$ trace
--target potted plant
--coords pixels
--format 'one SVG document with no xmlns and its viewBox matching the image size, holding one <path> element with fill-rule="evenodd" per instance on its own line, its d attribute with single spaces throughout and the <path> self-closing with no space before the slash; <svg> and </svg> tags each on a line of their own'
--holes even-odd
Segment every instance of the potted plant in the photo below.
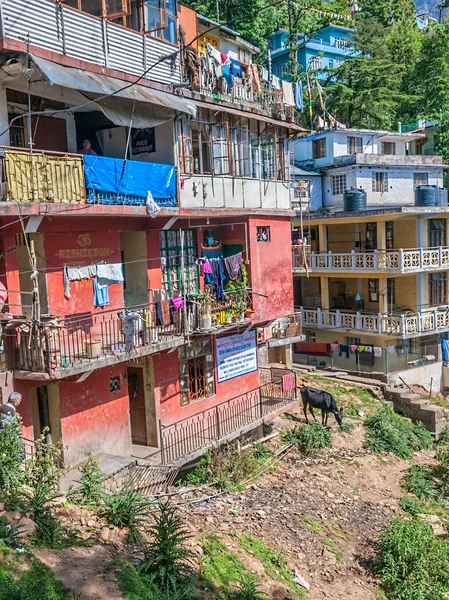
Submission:
<svg viewBox="0 0 449 600">
<path fill-rule="evenodd" d="M 212 296 L 209 289 L 205 288 L 204 292 L 198 296 L 197 300 L 200 306 L 200 312 L 199 325 L 201 329 L 210 329 L 212 326 Z"/>
</svg>

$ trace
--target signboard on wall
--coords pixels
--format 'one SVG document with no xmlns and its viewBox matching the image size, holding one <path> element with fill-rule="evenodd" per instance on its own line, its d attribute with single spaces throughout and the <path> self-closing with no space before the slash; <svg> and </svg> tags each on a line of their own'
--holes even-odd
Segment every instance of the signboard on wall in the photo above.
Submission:
<svg viewBox="0 0 449 600">
<path fill-rule="evenodd" d="M 257 357 L 256 334 L 255 330 L 245 333 L 217 338 L 216 343 L 216 359 L 218 384 L 245 374 L 251 373 L 257 370 Z"/>
<path fill-rule="evenodd" d="M 140 129 L 132 129 L 131 142 L 131 149 L 132 155 L 138 155 L 142 153 L 152 153 L 156 151 L 155 136 L 155 129 L 153 126 L 152 128 Z"/>
</svg>

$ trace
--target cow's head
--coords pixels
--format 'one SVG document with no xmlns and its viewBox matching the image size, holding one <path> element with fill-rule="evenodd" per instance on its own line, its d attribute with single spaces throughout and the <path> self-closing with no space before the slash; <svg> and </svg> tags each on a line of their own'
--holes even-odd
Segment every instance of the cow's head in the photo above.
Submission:
<svg viewBox="0 0 449 600">
<path fill-rule="evenodd" d="M 336 420 L 339 426 L 341 427 L 343 422 L 343 409 L 336 409 L 338 410 L 334 413 L 335 415 Z"/>
</svg>

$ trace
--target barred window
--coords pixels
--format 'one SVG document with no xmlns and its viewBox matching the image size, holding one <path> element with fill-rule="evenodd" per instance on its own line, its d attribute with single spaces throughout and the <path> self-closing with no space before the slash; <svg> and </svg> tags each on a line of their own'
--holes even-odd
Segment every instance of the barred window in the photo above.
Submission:
<svg viewBox="0 0 449 600">
<path fill-rule="evenodd" d="M 413 178 L 414 188 L 416 190 L 418 186 L 424 185 L 428 185 L 428 175 L 430 174 L 423 172 L 421 173 L 419 172 L 413 174 Z"/>
<path fill-rule="evenodd" d="M 181 230 L 163 230 L 159 232 L 160 238 L 161 265 L 162 277 L 162 288 L 168 292 L 171 297 L 174 292 L 183 291 L 183 281 L 181 265 Z M 183 237 L 184 264 L 185 270 L 184 277 L 187 289 L 185 291 L 186 294 L 195 294 L 199 292 L 198 269 L 195 263 L 198 256 L 196 234 L 196 230 L 182 230 Z"/>
<path fill-rule="evenodd" d="M 214 370 L 214 365 L 211 339 L 203 341 L 195 342 L 188 346 L 184 346 L 178 350 L 180 375 L 181 399 L 181 404 L 184 406 L 201 399 L 211 396 L 215 393 Z"/>
<path fill-rule="evenodd" d="M 339 195 L 343 194 L 346 190 L 346 174 L 342 174 L 344 175 L 338 175 L 332 176 L 332 195 Z"/>
<path fill-rule="evenodd" d="M 372 175 L 372 191 L 375 192 L 382 192 L 380 193 L 388 192 L 388 172 L 373 172 Z"/>
</svg>

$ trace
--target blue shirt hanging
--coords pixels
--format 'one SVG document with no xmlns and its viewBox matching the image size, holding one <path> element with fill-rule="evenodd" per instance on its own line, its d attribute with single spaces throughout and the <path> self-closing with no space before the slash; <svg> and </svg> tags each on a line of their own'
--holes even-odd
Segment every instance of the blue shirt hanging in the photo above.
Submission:
<svg viewBox="0 0 449 600">
<path fill-rule="evenodd" d="M 243 73 L 240 61 L 231 58 L 230 61 L 230 71 L 233 76 L 239 77 L 243 77 Z"/>
</svg>

